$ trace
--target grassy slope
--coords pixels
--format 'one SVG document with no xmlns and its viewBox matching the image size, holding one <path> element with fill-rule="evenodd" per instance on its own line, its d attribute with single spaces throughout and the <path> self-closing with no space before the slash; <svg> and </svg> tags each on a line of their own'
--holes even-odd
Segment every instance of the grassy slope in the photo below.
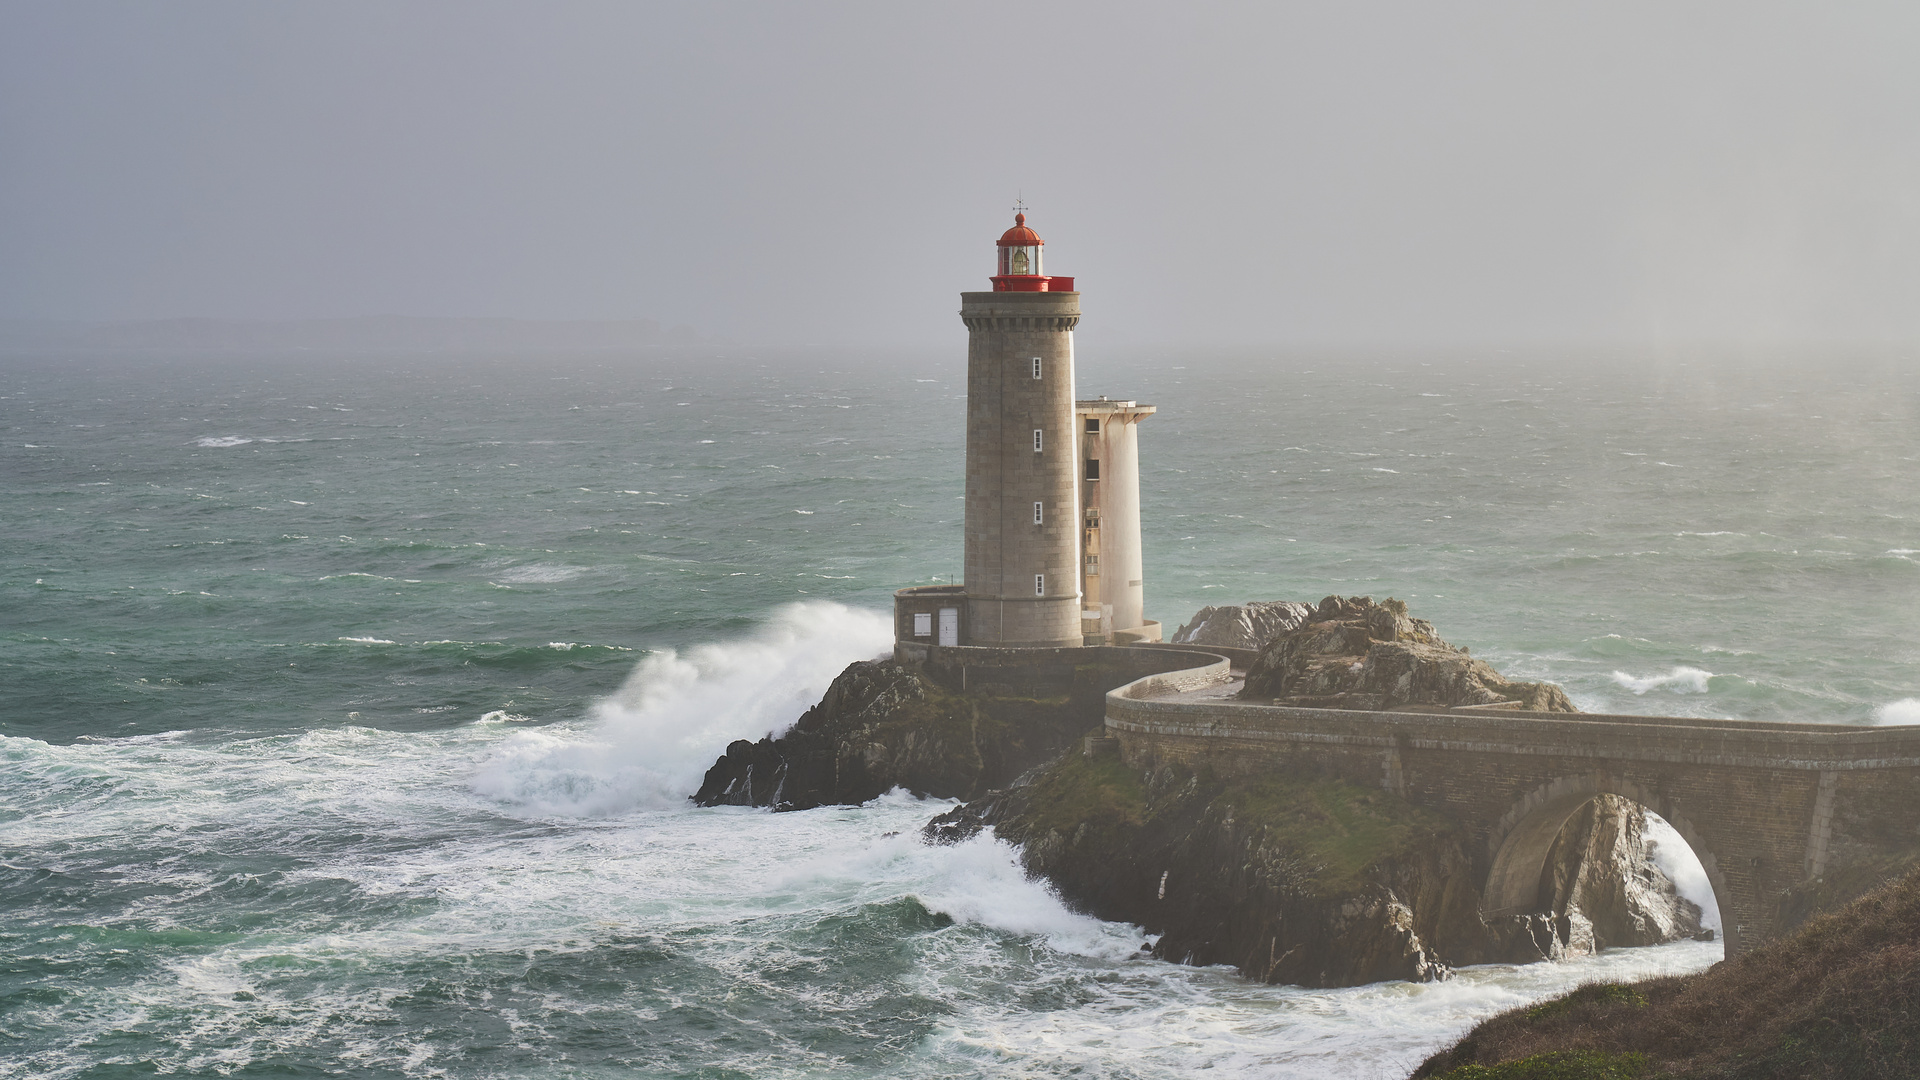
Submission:
<svg viewBox="0 0 1920 1080">
<path fill-rule="evenodd" d="M 1793 935 L 1703 973 L 1618 987 L 1588 987 L 1551 1003 L 1505 1014 L 1480 1025 L 1449 1052 L 1435 1056 L 1414 1075 L 1452 1080 L 1598 1080 L 1616 1077 L 1674 1077 L 1755 1080 L 1762 1078 L 1887 1078 L 1920 1076 L 1920 869 L 1834 912 L 1818 917 Z"/>
<path fill-rule="evenodd" d="M 1093 760 L 1071 753 L 1052 765 L 1034 784 L 1021 825 L 1022 838 L 1055 830 L 1069 834 L 1083 827 L 1104 832 L 1133 832 L 1162 814 L 1192 806 L 1191 801 L 1168 797 L 1185 789 L 1209 805 L 1229 811 L 1240 826 L 1261 828 L 1263 843 L 1284 851 L 1309 870 L 1308 891 L 1328 895 L 1346 892 L 1364 883 L 1366 869 L 1386 859 L 1406 855 L 1458 828 L 1448 819 L 1382 791 L 1323 777 L 1271 775 L 1256 779 L 1226 781 L 1180 772 L 1158 780 L 1152 793 L 1140 773 L 1112 757 Z"/>
</svg>

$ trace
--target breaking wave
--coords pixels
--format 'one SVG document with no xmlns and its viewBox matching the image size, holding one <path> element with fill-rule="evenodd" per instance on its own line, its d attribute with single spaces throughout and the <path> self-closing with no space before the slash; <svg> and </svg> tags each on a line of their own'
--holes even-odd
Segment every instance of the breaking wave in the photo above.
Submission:
<svg viewBox="0 0 1920 1080">
<path fill-rule="evenodd" d="M 888 616 L 826 601 L 784 605 L 747 638 L 648 654 L 637 665 L 620 691 L 594 705 L 591 724 L 517 732 L 476 773 L 471 783 L 478 794 L 539 814 L 563 816 L 606 816 L 641 809 L 684 805 L 705 771 L 732 740 L 781 733 L 817 701 L 832 679 L 849 663 L 884 653 L 893 638 Z"/>
<path fill-rule="evenodd" d="M 1878 706 L 1873 713 L 1874 723 L 1885 725 L 1902 725 L 1913 724 L 1920 725 L 1920 698 L 1904 698 Z"/>
<path fill-rule="evenodd" d="M 205 448 L 228 448 L 248 444 L 254 441 L 250 438 L 235 436 L 220 437 L 210 436 L 196 439 L 195 445 Z"/>
<path fill-rule="evenodd" d="M 1716 677 L 1714 673 L 1690 666 L 1677 666 L 1663 674 L 1639 677 L 1617 670 L 1612 673 L 1611 677 L 1615 683 L 1637 695 L 1643 695 L 1654 689 L 1663 689 L 1675 694 L 1703 694 L 1709 692 L 1711 680 Z"/>
</svg>

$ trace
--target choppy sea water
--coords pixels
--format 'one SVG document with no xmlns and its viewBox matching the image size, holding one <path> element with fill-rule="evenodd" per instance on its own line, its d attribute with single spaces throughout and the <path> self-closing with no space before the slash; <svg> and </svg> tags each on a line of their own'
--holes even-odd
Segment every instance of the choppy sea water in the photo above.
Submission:
<svg viewBox="0 0 1920 1080">
<path fill-rule="evenodd" d="M 1712 944 L 1619 951 L 1581 963 L 1466 969 L 1452 982 L 1308 992 L 1145 959 L 1138 931 L 1069 913 L 991 840 L 936 850 L 913 842 L 914 828 L 944 806 L 895 796 L 868 807 L 786 814 L 687 808 L 681 799 L 726 742 L 789 724 L 843 664 L 884 650 L 888 593 L 959 569 L 961 359 L 692 351 L 628 357 L 26 357 L 0 363 L 0 922 L 0 1075 L 695 1076 L 1170 1076 L 1201 1067 L 1259 1076 L 1395 1077 L 1480 1017 L 1588 980 L 1697 968 L 1719 958 Z M 1148 399 L 1162 408 L 1141 433 L 1150 612 L 1173 626 L 1204 603 L 1392 594 L 1510 674 L 1560 680 L 1584 708 L 1856 723 L 1920 721 L 1920 379 L 1907 361 L 1814 357 L 1770 364 L 1488 356 L 1401 361 L 1082 355 L 1081 393 Z"/>
</svg>

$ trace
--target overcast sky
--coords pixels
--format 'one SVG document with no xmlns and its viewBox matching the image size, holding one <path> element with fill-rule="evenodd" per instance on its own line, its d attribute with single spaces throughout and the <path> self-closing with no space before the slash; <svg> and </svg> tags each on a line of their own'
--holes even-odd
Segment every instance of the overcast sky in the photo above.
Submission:
<svg viewBox="0 0 1920 1080">
<path fill-rule="evenodd" d="M 817 3 L 0 2 L 0 318 L 317 317 L 388 313 L 557 319 L 655 318 L 739 341 L 932 345 L 961 339 L 956 293 L 986 287 L 995 239 L 1024 195 L 1054 273 L 1076 275 L 1084 294 L 1083 340 L 1137 343 L 1377 344 L 1920 341 L 1920 5 L 1912 3 L 1262 3 L 1239 5 Z"/>
</svg>

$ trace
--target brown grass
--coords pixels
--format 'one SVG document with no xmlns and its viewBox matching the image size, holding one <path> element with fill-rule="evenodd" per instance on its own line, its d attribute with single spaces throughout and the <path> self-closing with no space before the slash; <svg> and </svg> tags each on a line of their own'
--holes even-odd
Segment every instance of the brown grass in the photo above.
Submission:
<svg viewBox="0 0 1920 1080">
<path fill-rule="evenodd" d="M 1592 1051 L 1604 1055 L 1645 1054 L 1650 1076 L 1729 1080 L 1920 1077 L 1920 868 L 1832 913 L 1818 917 L 1790 937 L 1696 975 L 1653 980 L 1615 988 L 1586 987 L 1554 1002 L 1504 1014 L 1479 1026 L 1450 1050 L 1431 1058 L 1415 1077 L 1535 1075 L 1529 1072 L 1495 1073 L 1474 1070 L 1565 1051 Z"/>
</svg>

